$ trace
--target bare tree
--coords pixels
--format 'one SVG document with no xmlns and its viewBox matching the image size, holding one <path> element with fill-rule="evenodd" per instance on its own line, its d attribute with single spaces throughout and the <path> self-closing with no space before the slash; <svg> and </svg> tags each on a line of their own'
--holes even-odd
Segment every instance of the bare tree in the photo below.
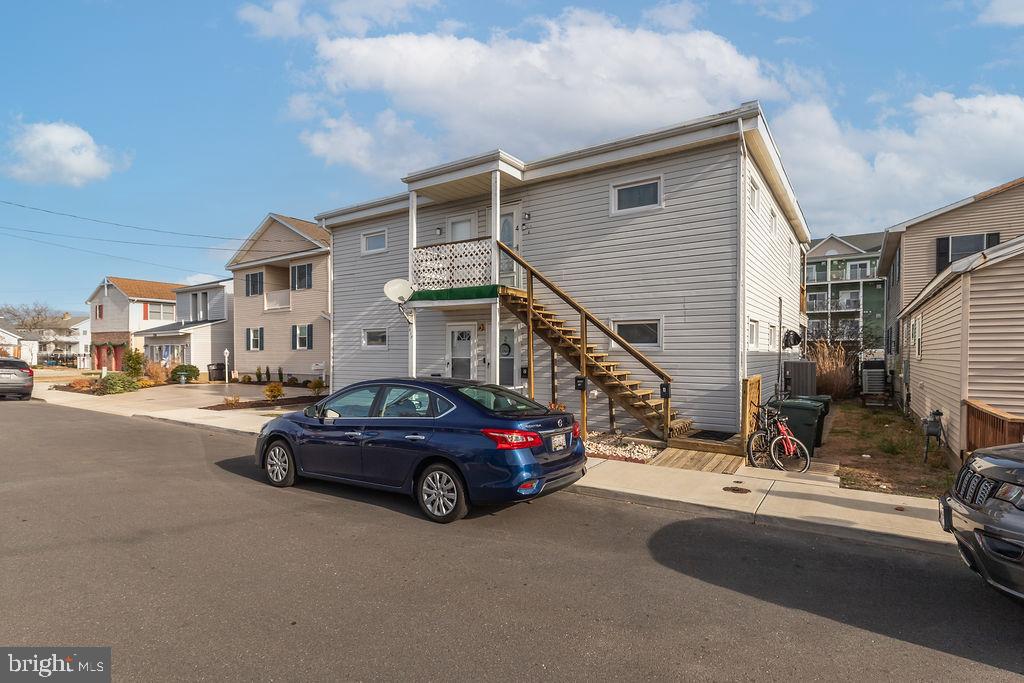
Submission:
<svg viewBox="0 0 1024 683">
<path fill-rule="evenodd" d="M 61 313 L 47 305 L 39 302 L 29 304 L 0 304 L 0 318 L 4 319 L 11 327 L 28 332 L 34 332 L 45 328 L 47 321 L 60 317 Z"/>
</svg>

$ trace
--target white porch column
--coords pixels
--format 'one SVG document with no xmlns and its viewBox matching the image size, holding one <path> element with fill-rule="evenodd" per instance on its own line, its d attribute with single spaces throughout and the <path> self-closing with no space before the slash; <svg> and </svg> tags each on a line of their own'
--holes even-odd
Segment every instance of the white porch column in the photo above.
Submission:
<svg viewBox="0 0 1024 683">
<path fill-rule="evenodd" d="M 499 257 L 498 240 L 500 233 L 501 200 L 500 195 L 500 170 L 492 170 L 491 175 L 491 276 L 492 284 L 499 285 Z M 490 362 L 488 368 L 488 383 L 497 384 L 499 380 L 500 352 L 500 303 L 496 300 L 491 307 L 491 329 L 488 341 L 488 354 Z"/>
<path fill-rule="evenodd" d="M 417 192 L 411 189 L 409 196 L 408 220 L 409 224 L 408 249 L 408 279 L 410 283 L 415 282 L 414 273 L 414 250 L 417 245 Z M 415 377 L 417 364 L 416 357 L 416 327 L 414 314 L 408 328 L 408 377 Z"/>
</svg>

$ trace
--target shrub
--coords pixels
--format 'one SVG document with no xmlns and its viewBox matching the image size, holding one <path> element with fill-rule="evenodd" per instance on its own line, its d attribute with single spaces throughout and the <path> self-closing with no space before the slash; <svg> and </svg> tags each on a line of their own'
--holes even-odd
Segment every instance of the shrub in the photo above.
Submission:
<svg viewBox="0 0 1024 683">
<path fill-rule="evenodd" d="M 315 397 L 319 397 L 325 392 L 326 386 L 322 379 L 316 378 L 308 383 L 308 387 L 312 393 Z"/>
<path fill-rule="evenodd" d="M 188 364 L 182 364 L 175 367 L 171 372 L 171 380 L 174 382 L 180 382 L 180 377 L 184 376 L 187 382 L 197 381 L 200 373 L 199 370 L 196 366 Z"/>
<path fill-rule="evenodd" d="M 270 382 L 264 389 L 263 393 L 267 400 L 272 402 L 282 397 L 284 394 L 283 386 L 277 382 Z"/>
<path fill-rule="evenodd" d="M 266 366 L 265 371 L 265 381 L 270 383 L 271 379 L 271 371 L 269 367 L 270 366 Z"/>
<path fill-rule="evenodd" d="M 94 391 L 95 394 L 100 395 L 117 394 L 137 391 L 138 385 L 134 379 L 123 373 L 110 373 L 105 377 L 103 377 L 96 381 Z"/>
<path fill-rule="evenodd" d="M 278 382 L 284 382 L 284 375 L 283 370 L 281 366 L 280 365 L 277 369 Z M 268 379 L 270 374 L 270 373 L 268 368 Z"/>
<path fill-rule="evenodd" d="M 157 384 L 165 383 L 168 381 L 170 374 L 170 370 L 158 362 L 151 361 L 145 364 L 145 376 Z"/>
<path fill-rule="evenodd" d="M 258 383 L 262 383 L 263 381 L 263 373 L 261 368 L 257 367 L 255 371 L 256 377 L 256 382 Z"/>
<path fill-rule="evenodd" d="M 157 384 L 154 380 L 147 378 L 141 378 L 135 381 L 139 389 L 150 388 Z"/>
<path fill-rule="evenodd" d="M 142 351 L 134 349 L 128 349 L 125 353 L 122 360 L 125 375 L 137 380 L 143 376 L 146 366 L 146 359 Z"/>
<path fill-rule="evenodd" d="M 75 390 L 80 391 L 92 390 L 94 385 L 94 380 L 83 378 L 77 378 L 70 381 L 69 387 Z"/>
<path fill-rule="evenodd" d="M 252 378 L 249 374 L 244 374 L 243 376 L 242 374 L 240 381 L 244 384 L 249 384 L 252 382 Z"/>
<path fill-rule="evenodd" d="M 286 382 L 288 386 L 292 386 L 292 387 L 300 385 L 298 379 L 294 376 L 289 376 Z"/>
<path fill-rule="evenodd" d="M 237 406 L 241 401 L 240 396 L 236 395 L 232 395 L 230 396 L 226 396 L 223 400 L 223 404 L 227 406 Z"/>
</svg>

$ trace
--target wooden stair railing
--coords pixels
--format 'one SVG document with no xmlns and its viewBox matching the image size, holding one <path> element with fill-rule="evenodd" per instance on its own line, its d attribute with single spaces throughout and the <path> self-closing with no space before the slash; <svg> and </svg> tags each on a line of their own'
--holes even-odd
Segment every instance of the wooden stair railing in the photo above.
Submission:
<svg viewBox="0 0 1024 683">
<path fill-rule="evenodd" d="M 532 266 L 504 243 L 498 242 L 498 247 L 526 272 L 526 293 L 521 290 L 502 289 L 501 302 L 527 326 L 528 380 L 531 396 L 534 391 L 533 364 L 533 338 L 535 333 L 580 371 L 580 375 L 595 383 L 609 398 L 612 403 L 619 406 L 664 440 L 688 430 L 692 425 L 692 419 L 677 419 L 677 411 L 671 409 L 671 375 L 661 368 L 586 309 L 583 305 Z M 607 360 L 609 354 L 597 352 L 596 347 L 587 340 L 588 325 L 592 325 L 656 376 L 660 381 L 658 401 L 654 399 L 652 390 L 642 388 L 642 382 L 632 379 L 629 370 L 619 370 L 619 362 Z M 569 327 L 567 321 L 535 300 L 535 282 L 541 283 L 579 315 L 579 328 Z M 587 393 L 584 389 L 581 393 L 581 426 L 587 427 Z"/>
</svg>

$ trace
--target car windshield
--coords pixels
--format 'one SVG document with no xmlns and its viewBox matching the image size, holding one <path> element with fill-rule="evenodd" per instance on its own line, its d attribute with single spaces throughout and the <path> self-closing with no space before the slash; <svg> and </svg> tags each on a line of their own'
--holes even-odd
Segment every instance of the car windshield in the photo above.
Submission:
<svg viewBox="0 0 1024 683">
<path fill-rule="evenodd" d="M 490 412 L 505 415 L 529 415 L 546 414 L 550 412 L 546 407 L 514 392 L 495 386 L 466 386 L 456 389 L 459 393 L 475 402 Z"/>
</svg>

